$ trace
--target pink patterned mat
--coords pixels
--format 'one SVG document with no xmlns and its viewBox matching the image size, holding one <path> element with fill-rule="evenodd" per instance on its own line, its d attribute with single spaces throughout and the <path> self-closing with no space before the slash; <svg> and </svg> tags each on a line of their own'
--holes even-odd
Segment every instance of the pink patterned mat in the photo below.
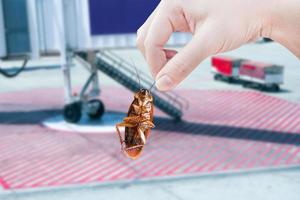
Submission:
<svg viewBox="0 0 300 200">
<path fill-rule="evenodd" d="M 137 161 L 132 161 L 123 156 L 120 151 L 120 145 L 115 132 L 96 134 L 83 134 L 68 132 L 60 132 L 48 129 L 40 124 L 43 120 L 60 114 L 63 103 L 62 90 L 54 89 L 46 91 L 40 90 L 0 94 L 0 185 L 7 190 L 93 183 L 102 183 L 148 179 L 160 177 L 172 177 L 190 175 L 213 174 L 219 172 L 243 171 L 263 168 L 284 167 L 300 165 L 300 105 L 256 92 L 185 90 L 179 93 L 190 100 L 190 109 L 185 111 L 184 119 L 181 123 L 176 123 L 156 109 L 156 127 L 152 132 L 142 156 Z M 126 113 L 133 95 L 125 89 L 117 88 L 104 88 L 101 97 L 105 104 L 108 112 Z"/>
</svg>

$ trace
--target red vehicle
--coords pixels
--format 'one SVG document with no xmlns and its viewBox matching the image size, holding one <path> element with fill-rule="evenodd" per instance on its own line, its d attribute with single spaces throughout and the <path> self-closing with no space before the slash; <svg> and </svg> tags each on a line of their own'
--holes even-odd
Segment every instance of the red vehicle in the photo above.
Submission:
<svg viewBox="0 0 300 200">
<path fill-rule="evenodd" d="M 214 77 L 217 80 L 224 80 L 229 82 L 233 82 L 235 80 L 239 79 L 239 69 L 242 61 L 245 61 L 242 59 L 235 59 L 230 57 L 224 56 L 214 56 L 216 57 L 212 57 L 211 64 L 212 62 L 212 72 L 215 74 Z"/>
<path fill-rule="evenodd" d="M 223 80 L 231 83 L 234 81 L 242 83 L 244 87 L 249 87 L 253 86 L 263 90 L 268 90 L 277 91 L 281 90 L 279 85 L 283 83 L 283 66 L 271 64 L 260 62 L 256 62 L 243 59 L 238 59 L 229 57 L 221 56 L 214 56 L 211 61 L 212 65 L 212 71 L 215 75 L 214 76 L 215 80 Z"/>
</svg>

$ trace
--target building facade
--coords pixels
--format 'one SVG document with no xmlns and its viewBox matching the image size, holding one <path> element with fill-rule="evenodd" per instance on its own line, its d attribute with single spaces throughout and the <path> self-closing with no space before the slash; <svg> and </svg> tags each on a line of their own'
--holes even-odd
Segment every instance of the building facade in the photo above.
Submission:
<svg viewBox="0 0 300 200">
<path fill-rule="evenodd" d="M 138 0 L 0 0 L 0 57 L 28 54 L 33 58 L 38 58 L 41 54 L 57 52 L 61 54 L 67 49 L 72 49 L 76 50 L 108 48 L 131 47 L 135 47 L 136 31 L 146 19 L 159 2 L 159 0 L 144 1 Z M 186 43 L 190 36 L 183 34 L 177 34 L 170 39 L 169 44 L 178 45 Z"/>
</svg>

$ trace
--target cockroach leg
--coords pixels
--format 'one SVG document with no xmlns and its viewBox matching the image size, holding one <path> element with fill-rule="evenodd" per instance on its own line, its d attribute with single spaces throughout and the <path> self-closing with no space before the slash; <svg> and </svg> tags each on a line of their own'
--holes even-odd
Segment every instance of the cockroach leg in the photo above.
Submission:
<svg viewBox="0 0 300 200">
<path fill-rule="evenodd" d="M 130 147 L 124 149 L 125 151 L 133 149 L 140 147 L 143 147 L 145 145 L 138 145 Z"/>
<path fill-rule="evenodd" d="M 139 115 L 139 113 L 140 115 L 142 110 L 140 105 L 138 105 L 132 104 L 133 108 L 135 113 Z"/>
<path fill-rule="evenodd" d="M 120 132 L 119 127 L 127 127 L 131 128 L 132 127 L 136 127 L 133 125 L 128 123 L 122 122 L 123 123 L 116 124 L 117 133 L 119 137 L 122 148 L 123 146 L 124 140 L 123 139 Z"/>
<path fill-rule="evenodd" d="M 143 121 L 142 124 L 147 126 L 147 128 L 154 128 L 155 126 L 151 121 L 147 120 L 148 121 Z"/>
<path fill-rule="evenodd" d="M 133 116 L 131 117 L 126 117 L 123 119 L 125 123 L 135 123 L 139 122 L 139 118 L 141 117 L 137 116 Z M 136 126 L 136 124 L 133 125 Z"/>
<path fill-rule="evenodd" d="M 141 129 L 139 128 L 137 129 L 143 144 L 144 146 L 146 143 L 146 138 L 144 134 L 144 131 Z"/>
</svg>

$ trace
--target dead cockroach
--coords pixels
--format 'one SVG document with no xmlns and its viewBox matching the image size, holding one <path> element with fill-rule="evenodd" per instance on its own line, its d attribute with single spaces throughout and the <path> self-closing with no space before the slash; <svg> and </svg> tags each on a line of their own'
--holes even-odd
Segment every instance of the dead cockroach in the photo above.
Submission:
<svg viewBox="0 0 300 200">
<path fill-rule="evenodd" d="M 145 89 L 141 89 L 134 94 L 134 99 L 129 108 L 127 115 L 122 122 L 116 125 L 117 133 L 119 137 L 121 145 L 122 150 L 129 158 L 133 159 L 137 159 L 141 154 L 148 138 L 150 134 L 150 130 L 155 127 L 153 123 L 153 109 L 154 111 L 153 97 L 150 92 L 155 83 L 153 83 L 149 90 Z M 125 132 L 124 136 L 125 138 L 123 139 L 120 132 L 119 127 L 125 127 Z M 139 81 L 140 86 L 140 79 L 137 71 L 136 70 Z"/>
</svg>

